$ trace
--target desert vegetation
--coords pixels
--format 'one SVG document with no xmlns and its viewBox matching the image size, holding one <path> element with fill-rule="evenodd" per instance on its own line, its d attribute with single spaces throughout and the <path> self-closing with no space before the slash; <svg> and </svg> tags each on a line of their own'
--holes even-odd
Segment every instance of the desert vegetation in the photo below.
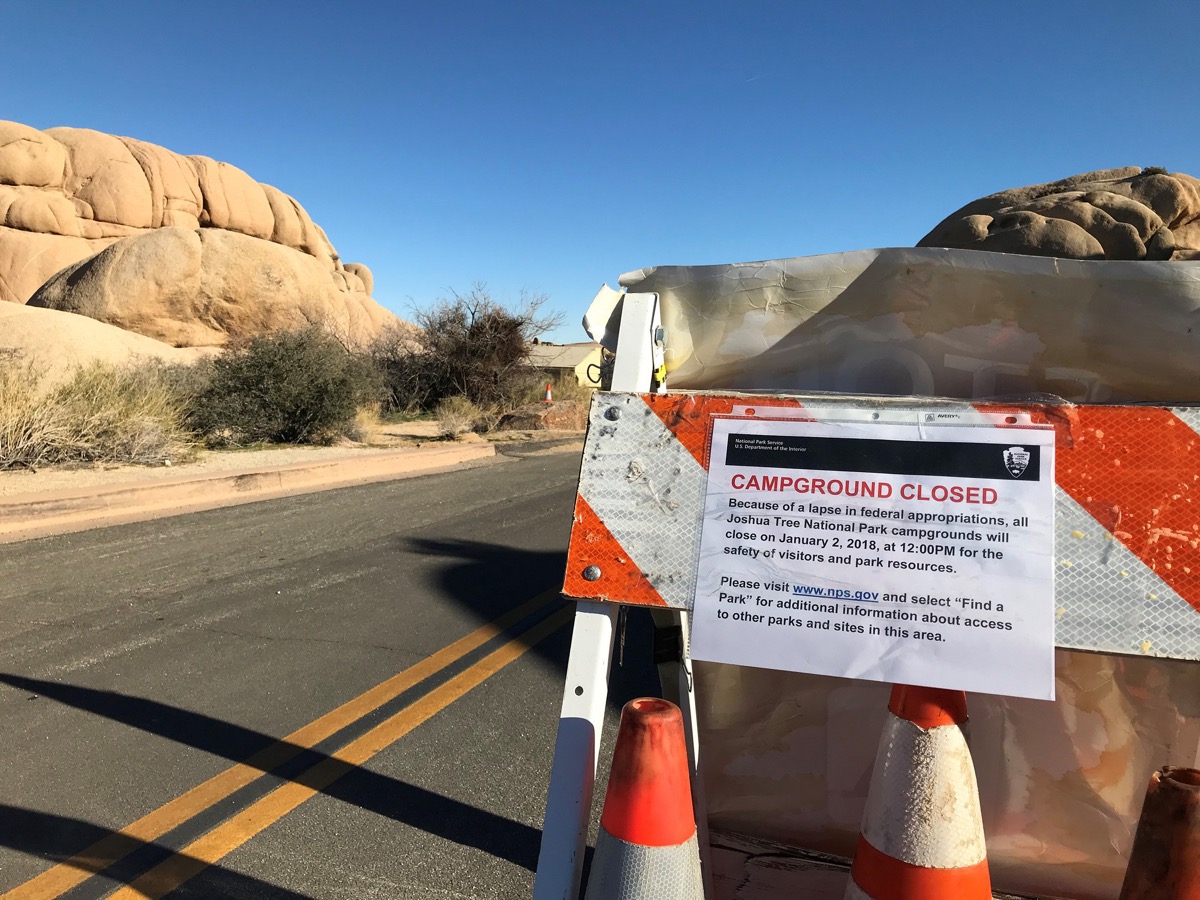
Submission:
<svg viewBox="0 0 1200 900">
<path fill-rule="evenodd" d="M 542 398 L 547 378 L 524 364 L 531 339 L 558 324 L 558 317 L 543 313 L 546 297 L 523 297 L 514 309 L 495 301 L 481 285 L 464 294 L 456 294 L 415 315 L 417 328 L 389 329 L 368 347 L 356 346 L 317 324 L 234 343 L 211 358 L 187 367 L 140 360 L 123 366 L 97 363 L 76 372 L 68 381 L 48 385 L 37 362 L 14 353 L 0 356 L 0 470 L 58 464 L 105 462 L 156 464 L 178 461 L 199 447 L 232 448 L 262 443 L 326 443 L 360 438 L 366 423 L 379 415 L 433 415 L 444 438 L 491 428 L 505 412 Z M 556 399 L 580 398 L 586 393 L 572 378 L 552 379 Z"/>
<path fill-rule="evenodd" d="M 523 296 L 513 310 L 493 299 L 484 286 L 478 285 L 466 294 L 456 294 L 414 314 L 415 334 L 394 329 L 387 331 L 368 350 L 385 382 L 385 412 L 432 410 L 449 397 L 464 397 L 486 414 L 509 409 L 532 398 L 543 376 L 524 365 L 531 339 L 561 324 L 561 317 L 543 312 L 547 299 L 544 295 Z"/>
<path fill-rule="evenodd" d="M 185 407 L 168 372 L 159 365 L 117 367 L 99 362 L 77 371 L 69 380 L 49 387 L 35 362 L 11 353 L 0 359 L 0 470 L 55 464 L 107 461 L 137 463 L 159 463 L 177 460 L 190 452 L 194 439 L 185 422 Z"/>
<path fill-rule="evenodd" d="M 243 344 L 230 347 L 211 361 L 207 382 L 192 395 L 187 410 L 187 423 L 210 447 L 239 446 L 256 443 L 330 443 L 353 432 L 359 409 L 379 403 L 381 379 L 367 356 L 350 351 L 332 335 L 315 325 L 303 329 L 256 337 Z"/>
</svg>

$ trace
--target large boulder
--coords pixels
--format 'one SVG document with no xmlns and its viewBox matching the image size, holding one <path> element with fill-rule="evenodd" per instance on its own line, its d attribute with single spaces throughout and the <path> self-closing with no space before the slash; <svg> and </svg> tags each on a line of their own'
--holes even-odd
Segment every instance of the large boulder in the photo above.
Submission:
<svg viewBox="0 0 1200 900">
<path fill-rule="evenodd" d="M 210 351 L 203 348 L 175 348 L 135 333 L 85 317 L 58 311 L 0 302 L 0 365 L 26 362 L 34 366 L 47 386 L 61 382 L 82 366 L 98 360 L 118 365 L 137 359 L 157 360 L 171 364 L 192 364 Z"/>
<path fill-rule="evenodd" d="M 1082 174 L 1054 182 L 1002 191 L 973 201 L 946 218 L 919 242 L 918 246 L 976 250 L 1077 259 L 1140 260 L 1200 260 L 1200 180 L 1188 175 L 1132 166 Z"/>
<path fill-rule="evenodd" d="M 369 299 L 356 273 L 341 273 L 346 289 L 332 289 L 320 261 L 299 251 L 233 231 L 163 227 L 120 241 L 52 276 L 31 298 L 28 305 L 81 314 L 178 347 L 220 345 L 229 336 L 260 334 L 308 324 L 321 324 L 351 343 L 368 340 L 396 318 Z"/>
<path fill-rule="evenodd" d="M 0 299 L 81 313 L 179 346 L 210 345 L 301 322 L 327 321 L 353 342 L 369 341 L 383 326 L 400 321 L 370 298 L 374 280 L 363 264 L 344 265 L 326 236 L 294 199 L 273 187 L 259 183 L 237 167 L 202 156 L 184 156 L 146 142 L 79 128 L 34 129 L 18 123 L 0 121 Z"/>
<path fill-rule="evenodd" d="M 21 230 L 0 226 L 0 301 L 26 302 L 48 278 L 65 267 L 94 254 L 108 246 L 113 241 L 95 240 Z M 3 189 L 0 185 L 0 217 L 4 213 Z"/>
<path fill-rule="evenodd" d="M 501 418 L 496 427 L 501 431 L 518 431 L 551 430 L 580 431 L 586 429 L 587 409 L 585 404 L 576 400 L 568 400 L 545 403 L 533 403 L 519 408 Z"/>
</svg>

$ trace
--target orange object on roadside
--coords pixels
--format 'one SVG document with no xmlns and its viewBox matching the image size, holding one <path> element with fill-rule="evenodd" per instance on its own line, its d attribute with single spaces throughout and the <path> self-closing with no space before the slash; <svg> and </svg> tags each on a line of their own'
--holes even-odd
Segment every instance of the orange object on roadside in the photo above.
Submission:
<svg viewBox="0 0 1200 900">
<path fill-rule="evenodd" d="M 871 780 L 866 811 L 844 900 L 989 900 L 992 896 L 977 785 L 970 754 L 961 727 L 967 720 L 966 697 L 962 691 L 896 685 L 891 693 L 889 712 Z"/>
<path fill-rule="evenodd" d="M 704 896 L 690 783 L 690 776 L 681 709 L 665 699 L 643 698 L 628 702 L 623 710 L 601 820 L 597 847 L 588 883 L 587 897 L 657 900 L 694 900 Z"/>
<path fill-rule="evenodd" d="M 1135 836 L 1130 859 L 1119 900 L 1200 900 L 1200 769 L 1165 766 L 1152 774 Z"/>
</svg>

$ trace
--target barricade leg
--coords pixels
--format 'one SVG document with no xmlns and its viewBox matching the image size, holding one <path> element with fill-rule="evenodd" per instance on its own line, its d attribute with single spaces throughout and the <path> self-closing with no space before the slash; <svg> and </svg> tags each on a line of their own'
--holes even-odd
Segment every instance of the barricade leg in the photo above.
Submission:
<svg viewBox="0 0 1200 900">
<path fill-rule="evenodd" d="M 575 900 L 578 896 L 607 696 L 616 619 L 619 608 L 617 604 L 579 601 L 577 605 L 551 773 L 533 896 L 535 900 Z"/>
</svg>

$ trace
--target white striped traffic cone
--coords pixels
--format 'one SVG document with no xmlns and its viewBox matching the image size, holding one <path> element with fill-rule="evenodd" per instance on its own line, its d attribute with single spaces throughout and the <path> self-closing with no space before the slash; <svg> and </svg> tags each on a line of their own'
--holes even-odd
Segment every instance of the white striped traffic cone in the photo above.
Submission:
<svg viewBox="0 0 1200 900">
<path fill-rule="evenodd" d="M 544 400 L 547 404 L 553 402 L 552 391 L 552 387 L 550 383 L 547 383 L 546 388 Z"/>
<path fill-rule="evenodd" d="M 703 889 L 682 715 L 678 706 L 661 699 L 643 698 L 630 701 L 623 709 L 601 821 L 601 826 L 586 893 L 587 900 L 703 900 Z"/>
<path fill-rule="evenodd" d="M 968 720 L 964 692 L 896 685 L 892 691 L 887 722 L 882 735 L 869 790 L 868 799 L 845 900 L 988 900 L 992 897 L 975 772 L 961 726 Z"/>
</svg>

